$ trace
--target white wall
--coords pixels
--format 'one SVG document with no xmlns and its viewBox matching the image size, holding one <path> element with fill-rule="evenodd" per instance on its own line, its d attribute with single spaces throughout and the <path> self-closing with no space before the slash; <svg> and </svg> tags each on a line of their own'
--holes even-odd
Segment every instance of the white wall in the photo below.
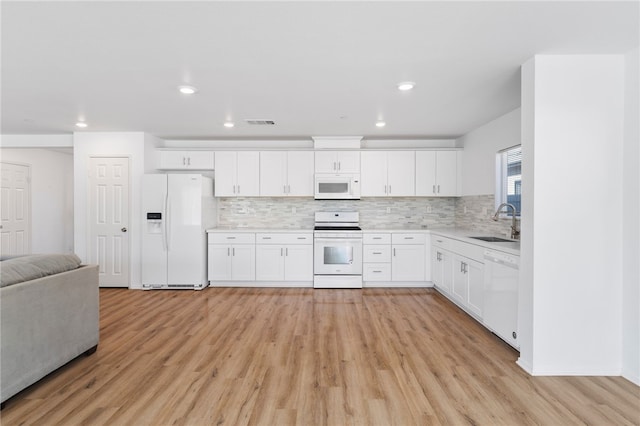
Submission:
<svg viewBox="0 0 640 426">
<path fill-rule="evenodd" d="M 125 156 L 130 158 L 129 168 L 130 182 L 130 203 L 129 230 L 131 259 L 130 272 L 130 288 L 141 288 L 141 207 L 141 177 L 145 170 L 145 133 L 132 132 L 128 133 L 95 133 L 83 132 L 74 134 L 74 186 L 75 206 L 74 210 L 75 222 L 75 252 L 86 262 L 89 256 L 88 243 L 88 168 L 90 156 L 115 157 Z"/>
<path fill-rule="evenodd" d="M 640 386 L 640 232 L 640 153 L 639 96 L 640 90 L 639 83 L 640 69 L 639 65 L 640 57 L 638 47 L 626 55 L 625 62 L 625 115 L 623 169 L 623 191 L 624 195 L 622 212 L 623 236 L 623 344 L 622 375 Z"/>
<path fill-rule="evenodd" d="M 462 196 L 495 194 L 495 175 L 496 152 L 520 144 L 521 137 L 520 130 L 520 107 L 472 131 L 458 139 L 456 145 L 465 147 L 462 153 Z"/>
<path fill-rule="evenodd" d="M 5 162 L 29 165 L 31 170 L 31 253 L 68 253 L 73 252 L 73 158 L 71 149 L 57 151 L 49 149 L 25 148 L 4 148 L 0 149 L 1 161 Z M 40 138 L 46 141 L 48 138 Z"/>
<path fill-rule="evenodd" d="M 523 193 L 527 194 L 527 201 L 523 198 L 523 230 L 521 252 L 522 297 L 520 306 L 531 306 L 520 311 L 522 353 L 519 363 L 533 374 L 564 375 L 621 375 L 622 343 L 622 178 L 624 95 L 624 55 L 586 56 L 537 56 L 523 67 L 522 127 L 523 155 Z"/>
</svg>

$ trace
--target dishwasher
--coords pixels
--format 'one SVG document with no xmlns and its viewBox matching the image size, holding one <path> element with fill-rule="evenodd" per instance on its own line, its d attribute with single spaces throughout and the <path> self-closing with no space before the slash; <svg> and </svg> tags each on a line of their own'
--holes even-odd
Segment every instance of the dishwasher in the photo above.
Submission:
<svg viewBox="0 0 640 426">
<path fill-rule="evenodd" d="M 519 257 L 519 256 L 495 250 L 485 250 L 484 255 L 484 295 L 483 322 L 486 327 L 503 340 L 516 349 L 520 349 L 517 338 L 518 314 Z"/>
</svg>

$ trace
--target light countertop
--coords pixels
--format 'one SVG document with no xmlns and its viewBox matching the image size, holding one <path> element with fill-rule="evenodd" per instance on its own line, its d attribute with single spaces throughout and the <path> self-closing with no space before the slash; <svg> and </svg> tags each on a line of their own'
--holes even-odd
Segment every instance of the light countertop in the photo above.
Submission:
<svg viewBox="0 0 640 426">
<path fill-rule="evenodd" d="M 497 237 L 509 239 L 502 235 L 489 234 L 465 228 L 450 227 L 446 228 L 435 228 L 430 230 L 432 234 L 450 238 L 494 250 L 501 251 L 520 256 L 520 241 L 512 240 L 508 242 L 489 242 L 475 239 L 470 237 L 482 236 Z"/>
<path fill-rule="evenodd" d="M 313 228 L 303 229 L 279 228 L 262 228 L 240 227 L 216 227 L 214 228 L 210 228 L 205 231 L 208 233 L 299 233 L 313 233 Z"/>
</svg>

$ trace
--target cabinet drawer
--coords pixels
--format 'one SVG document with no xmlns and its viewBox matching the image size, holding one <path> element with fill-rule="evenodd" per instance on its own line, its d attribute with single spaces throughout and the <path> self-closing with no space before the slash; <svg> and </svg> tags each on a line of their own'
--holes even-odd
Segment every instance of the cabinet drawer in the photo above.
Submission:
<svg viewBox="0 0 640 426">
<path fill-rule="evenodd" d="M 453 240 L 450 239 L 439 235 L 432 235 L 431 241 L 433 246 L 439 247 L 444 249 L 451 250 L 452 246 Z"/>
<path fill-rule="evenodd" d="M 484 247 L 460 241 L 454 239 L 451 243 L 451 251 L 460 255 L 477 261 L 484 264 Z"/>
<path fill-rule="evenodd" d="M 394 233 L 392 236 L 392 244 L 425 244 L 425 233 Z"/>
<path fill-rule="evenodd" d="M 365 233 L 363 236 L 363 244 L 391 244 L 391 233 Z"/>
<path fill-rule="evenodd" d="M 208 233 L 208 244 L 255 244 L 255 233 Z"/>
<path fill-rule="evenodd" d="M 313 244 L 313 233 L 303 233 L 299 234 L 289 233 L 257 233 L 256 236 L 256 243 L 261 244 Z"/>
<path fill-rule="evenodd" d="M 391 264 L 387 263 L 369 263 L 363 265 L 363 281 L 391 281 Z"/>
<path fill-rule="evenodd" d="M 363 261 L 366 263 L 376 262 L 380 263 L 391 262 L 391 245 L 363 245 Z"/>
</svg>

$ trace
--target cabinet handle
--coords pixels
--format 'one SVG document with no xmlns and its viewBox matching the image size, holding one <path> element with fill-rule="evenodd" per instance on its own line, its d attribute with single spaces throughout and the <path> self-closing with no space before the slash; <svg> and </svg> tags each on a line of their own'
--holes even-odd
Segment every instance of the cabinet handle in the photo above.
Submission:
<svg viewBox="0 0 640 426">
<path fill-rule="evenodd" d="M 227 256 L 230 256 L 230 249 L 228 246 L 228 251 Z"/>
<path fill-rule="evenodd" d="M 333 164 L 333 170 L 336 170 L 337 172 L 337 164 L 335 161 Z"/>
<path fill-rule="evenodd" d="M 240 194 L 240 185 L 237 185 L 237 193 Z"/>
<path fill-rule="evenodd" d="M 374 270 L 371 272 L 376 273 L 380 273 L 383 271 L 379 270 Z"/>
<path fill-rule="evenodd" d="M 190 165 L 190 157 L 188 157 L 187 160 L 187 165 L 191 166 Z"/>
<path fill-rule="evenodd" d="M 282 258 L 283 254 L 283 248 L 281 248 L 280 255 Z"/>
<path fill-rule="evenodd" d="M 383 253 L 381 252 L 374 252 L 372 254 L 376 255 L 380 255 Z"/>
<path fill-rule="evenodd" d="M 235 248 L 232 248 L 232 255 L 235 256 Z"/>
<path fill-rule="evenodd" d="M 395 258 L 396 254 L 396 248 L 393 248 L 393 255 Z"/>
<path fill-rule="evenodd" d="M 285 256 L 288 256 L 288 248 L 285 248 Z"/>
<path fill-rule="evenodd" d="M 440 193 L 440 185 L 437 185 L 437 192 Z"/>
<path fill-rule="evenodd" d="M 233 185 L 233 194 L 237 193 L 236 192 L 236 187 L 237 186 Z"/>
<path fill-rule="evenodd" d="M 228 240 L 232 239 L 236 239 L 236 237 L 234 236 L 227 236 L 226 239 L 230 239 Z"/>
<path fill-rule="evenodd" d="M 342 170 L 341 169 L 341 162 L 338 162 L 338 171 Z"/>
<path fill-rule="evenodd" d="M 433 192 L 435 195 L 436 191 L 436 186 L 434 183 L 433 188 Z"/>
<path fill-rule="evenodd" d="M 269 240 L 272 238 L 270 237 L 262 237 L 263 240 Z"/>
<path fill-rule="evenodd" d="M 283 193 L 286 194 L 286 185 L 283 185 Z"/>
<path fill-rule="evenodd" d="M 389 189 L 388 192 L 390 196 L 392 193 L 392 189 L 391 185 L 388 186 Z"/>
<path fill-rule="evenodd" d="M 290 190 L 290 185 L 287 185 L 287 192 L 289 195 L 291 191 Z"/>
<path fill-rule="evenodd" d="M 415 238 L 413 237 L 409 237 L 405 236 L 404 239 L 406 240 L 410 240 Z"/>
<path fill-rule="evenodd" d="M 439 243 L 443 243 L 443 240 L 435 240 Z"/>
<path fill-rule="evenodd" d="M 384 193 L 387 194 L 388 193 L 387 190 L 387 185 L 385 185 L 384 188 Z"/>
<path fill-rule="evenodd" d="M 382 237 L 374 237 L 371 239 L 378 240 L 382 239 Z"/>
<path fill-rule="evenodd" d="M 306 237 L 297 237 L 298 240 L 305 240 L 308 238 Z"/>
<path fill-rule="evenodd" d="M 184 156 L 182 159 L 183 160 L 182 163 L 183 161 L 183 166 L 186 165 L 186 159 Z"/>
</svg>

